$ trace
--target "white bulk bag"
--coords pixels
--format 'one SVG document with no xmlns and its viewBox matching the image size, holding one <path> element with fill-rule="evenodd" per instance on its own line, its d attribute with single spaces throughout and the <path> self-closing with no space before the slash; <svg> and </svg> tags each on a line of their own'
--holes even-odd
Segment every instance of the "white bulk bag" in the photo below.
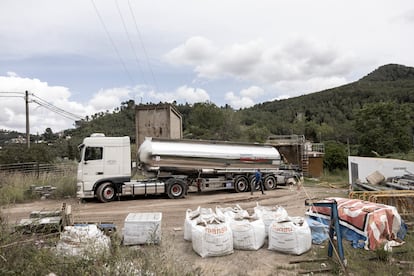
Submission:
<svg viewBox="0 0 414 276">
<path fill-rule="evenodd" d="M 265 226 L 263 220 L 257 219 L 252 221 L 245 219 L 241 220 L 234 220 L 230 222 L 230 226 L 233 234 L 233 245 L 234 249 L 245 250 L 258 250 L 264 245 L 266 236 L 265 230 Z"/>
<path fill-rule="evenodd" d="M 56 249 L 57 253 L 61 255 L 72 256 L 81 256 L 87 258 L 98 256 L 105 253 L 109 253 L 111 242 L 110 238 L 104 234 L 101 230 L 98 229 L 96 225 L 90 224 L 92 225 L 84 225 L 68 226 L 64 227 L 64 231 L 60 235 L 60 239 L 56 245 Z"/>
<path fill-rule="evenodd" d="M 192 228 L 192 242 L 193 250 L 202 257 L 225 256 L 233 253 L 233 238 L 231 229 L 228 222 L 219 221 L 216 217 L 216 219 L 203 222 L 205 223 L 194 225 Z"/>
<path fill-rule="evenodd" d="M 268 235 L 268 231 L 269 227 L 273 221 L 286 219 L 288 217 L 288 213 L 287 212 L 283 207 L 279 206 L 275 206 L 271 207 L 267 206 L 261 206 L 257 203 L 257 207 L 254 207 L 254 212 L 253 217 L 257 218 L 262 219 L 265 225 L 265 232 L 267 237 Z"/>
<path fill-rule="evenodd" d="M 269 230 L 269 244 L 268 249 L 278 251 L 285 253 L 300 255 L 307 251 L 311 249 L 312 241 L 311 231 L 309 226 L 304 218 L 300 217 L 290 217 L 279 221 L 275 221 L 270 225 Z"/>
<path fill-rule="evenodd" d="M 235 219 L 240 219 L 248 218 L 250 217 L 248 212 L 240 207 L 241 206 L 237 205 L 234 207 L 227 207 L 223 208 L 219 206 L 216 207 L 216 213 L 218 217 L 224 217 L 229 221 Z"/>
<path fill-rule="evenodd" d="M 207 220 L 211 219 L 215 215 L 212 209 L 210 208 L 201 208 L 200 206 L 195 210 L 187 209 L 184 224 L 184 240 L 191 241 L 192 239 L 192 227 L 203 220 Z"/>
</svg>

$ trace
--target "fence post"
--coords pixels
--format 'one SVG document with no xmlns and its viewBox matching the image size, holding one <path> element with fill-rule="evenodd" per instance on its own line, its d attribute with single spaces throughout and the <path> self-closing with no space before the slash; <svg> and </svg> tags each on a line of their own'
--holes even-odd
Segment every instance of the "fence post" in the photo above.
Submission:
<svg viewBox="0 0 414 276">
<path fill-rule="evenodd" d="M 38 161 L 36 163 L 36 170 L 37 178 L 41 177 L 40 176 L 40 165 Z"/>
</svg>

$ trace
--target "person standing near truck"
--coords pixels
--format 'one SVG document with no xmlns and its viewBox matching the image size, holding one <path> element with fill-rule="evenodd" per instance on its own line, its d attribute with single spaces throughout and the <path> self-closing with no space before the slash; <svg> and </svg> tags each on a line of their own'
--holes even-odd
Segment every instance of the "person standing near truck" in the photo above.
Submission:
<svg viewBox="0 0 414 276">
<path fill-rule="evenodd" d="M 262 175 L 260 169 L 257 169 L 255 173 L 255 184 L 254 186 L 256 187 L 251 187 L 251 193 L 252 195 L 254 191 L 259 184 L 261 191 L 263 195 L 265 195 L 263 182 L 262 179 Z"/>
</svg>

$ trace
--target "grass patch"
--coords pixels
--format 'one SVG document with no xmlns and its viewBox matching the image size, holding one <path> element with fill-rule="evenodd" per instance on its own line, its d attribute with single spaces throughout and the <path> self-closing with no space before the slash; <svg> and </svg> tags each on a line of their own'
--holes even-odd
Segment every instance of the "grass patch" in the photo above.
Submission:
<svg viewBox="0 0 414 276">
<path fill-rule="evenodd" d="M 26 202 L 31 200 L 40 198 L 41 195 L 32 191 L 31 187 L 48 186 L 52 186 L 57 189 L 50 196 L 56 198 L 74 197 L 76 194 L 76 169 L 66 170 L 57 173 L 52 172 L 36 174 L 37 173 L 0 173 L 0 205 L 5 205 L 9 204 Z M 73 164 L 74 168 L 77 164 Z"/>
<path fill-rule="evenodd" d="M 203 271 L 199 268 L 194 268 L 185 259 L 178 262 L 175 258 L 180 254 L 174 250 L 173 241 L 163 238 L 161 245 L 125 246 L 121 245 L 121 239 L 118 232 L 111 236 L 111 250 L 110 254 L 104 254 L 96 256 L 86 256 L 81 257 L 63 256 L 56 253 L 55 247 L 59 239 L 59 234 L 52 236 L 30 235 L 30 236 L 15 232 L 6 224 L 5 220 L 1 220 L 0 229 L 2 234 L 0 238 L 0 275 L 47 275 L 51 273 L 58 275 L 176 275 L 202 275 Z"/>
<path fill-rule="evenodd" d="M 343 242 L 344 253 L 347 264 L 346 269 L 352 275 L 412 275 L 410 274 L 414 269 L 414 237 L 412 232 L 405 237 L 405 244 L 399 247 L 394 247 L 391 252 L 380 249 L 374 251 L 370 251 L 363 249 L 356 249 L 352 247 L 350 243 L 344 239 Z M 301 263 L 299 266 L 301 270 L 315 270 L 325 266 L 331 268 L 332 268 L 330 275 L 344 275 L 340 264 L 334 254 L 334 257 L 328 259 L 327 261 L 315 263 Z M 311 252 L 307 253 L 306 258 L 321 258 L 328 257 L 328 240 L 321 245 L 313 245 Z"/>
<path fill-rule="evenodd" d="M 325 170 L 323 175 L 319 178 L 305 178 L 303 184 L 306 186 L 324 186 L 332 188 L 346 188 L 346 190 L 349 186 L 349 183 L 348 170 L 336 170 L 332 172 L 327 170 Z"/>
</svg>

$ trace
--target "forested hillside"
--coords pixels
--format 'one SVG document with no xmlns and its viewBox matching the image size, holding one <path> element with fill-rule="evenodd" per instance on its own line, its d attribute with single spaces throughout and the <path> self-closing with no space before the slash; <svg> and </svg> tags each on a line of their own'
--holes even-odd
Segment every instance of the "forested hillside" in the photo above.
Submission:
<svg viewBox="0 0 414 276">
<path fill-rule="evenodd" d="M 355 120 L 361 110 L 369 104 L 386 103 L 392 103 L 395 109 L 403 109 L 408 113 L 401 116 L 407 116 L 412 119 L 414 115 L 414 68 L 397 65 L 384 65 L 360 80 L 340 87 L 289 99 L 264 103 L 242 111 L 242 124 L 249 125 L 255 124 L 265 126 L 271 133 L 278 134 L 305 134 L 307 138 L 314 141 L 333 140 L 344 142 L 349 141 L 353 144 L 357 144 L 359 134 L 356 130 Z M 411 119 L 411 127 L 414 126 Z M 390 133 L 394 129 L 389 129 Z"/>
<path fill-rule="evenodd" d="M 229 106 L 219 107 L 210 102 L 193 104 L 181 104 L 176 106 L 183 116 L 183 124 L 184 138 L 199 139 L 206 139 L 253 142 L 264 142 L 269 135 L 305 134 L 306 138 L 314 142 L 325 142 L 332 141 L 339 144 L 350 144 L 354 150 L 353 154 L 358 154 L 368 156 L 374 152 L 381 155 L 398 152 L 407 152 L 413 148 L 414 119 L 414 68 L 401 65 L 389 64 L 380 67 L 354 83 L 323 91 L 283 100 L 262 103 L 246 109 L 234 110 Z M 135 104 L 134 100 L 129 100 L 111 112 L 95 114 L 80 121 L 76 122 L 76 129 L 65 130 L 65 136 L 71 136 L 70 140 L 60 141 L 56 136 L 52 144 L 56 147 L 57 155 L 73 157 L 77 145 L 81 142 L 83 138 L 95 132 L 101 132 L 109 136 L 117 136 L 128 135 L 135 141 Z M 46 133 L 41 137 L 54 137 Z"/>
</svg>

